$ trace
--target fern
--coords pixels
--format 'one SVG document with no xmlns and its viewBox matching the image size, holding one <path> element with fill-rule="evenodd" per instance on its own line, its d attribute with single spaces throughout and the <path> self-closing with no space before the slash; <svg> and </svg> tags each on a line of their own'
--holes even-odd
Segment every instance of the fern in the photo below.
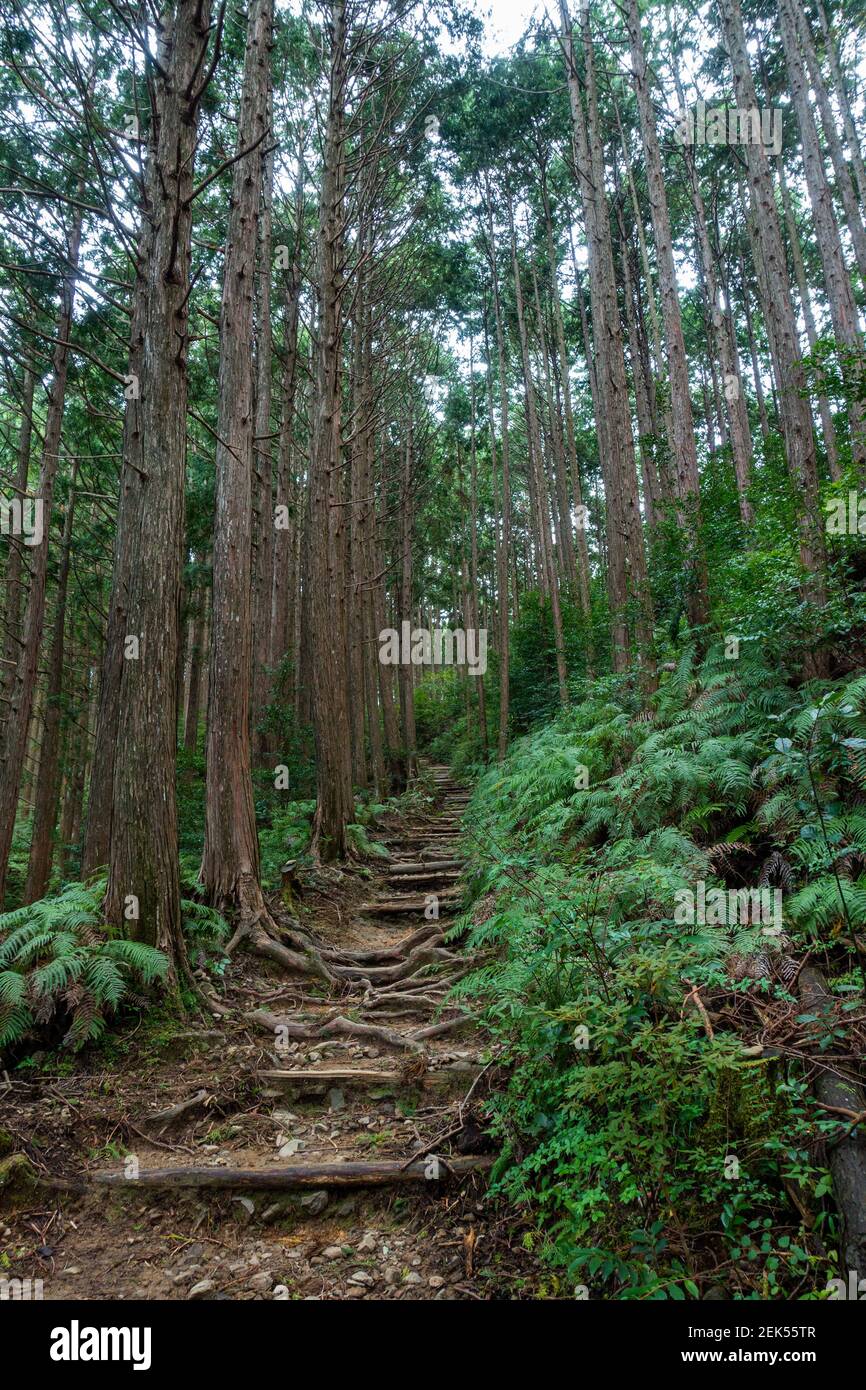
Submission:
<svg viewBox="0 0 866 1390">
<path fill-rule="evenodd" d="M 131 992 L 133 983 L 147 985 L 165 977 L 168 962 L 162 953 L 143 943 L 110 938 L 102 925 L 101 903 L 105 892 L 105 881 L 88 884 L 72 883 L 56 895 L 0 916 L 0 1048 L 20 1041 L 35 1028 L 62 1019 L 66 1029 L 64 1044 L 76 1049 L 101 1036 L 108 1015 L 114 1014 Z"/>
</svg>

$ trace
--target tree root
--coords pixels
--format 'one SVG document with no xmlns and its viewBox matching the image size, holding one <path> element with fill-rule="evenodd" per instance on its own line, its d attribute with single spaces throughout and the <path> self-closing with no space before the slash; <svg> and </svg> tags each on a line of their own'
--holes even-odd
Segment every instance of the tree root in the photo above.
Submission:
<svg viewBox="0 0 866 1390">
<path fill-rule="evenodd" d="M 399 1034 L 385 1028 L 353 1021 L 338 1015 L 317 1024 L 309 1025 L 297 1023 L 264 1010 L 257 1010 L 249 1015 L 250 1019 L 272 1033 L 280 1032 L 293 1039 L 312 1042 L 331 1036 L 357 1037 L 369 1041 L 376 1041 L 386 1046 L 409 1051 L 422 1051 L 421 1044 L 413 1038 Z"/>
<path fill-rule="evenodd" d="M 457 959 L 452 953 L 442 948 L 422 945 L 415 948 L 400 965 L 373 967 L 367 969 L 342 967 L 337 971 L 343 979 L 360 979 L 382 981 L 400 981 L 411 975 L 424 966 L 444 961 L 453 961 Z"/>
</svg>

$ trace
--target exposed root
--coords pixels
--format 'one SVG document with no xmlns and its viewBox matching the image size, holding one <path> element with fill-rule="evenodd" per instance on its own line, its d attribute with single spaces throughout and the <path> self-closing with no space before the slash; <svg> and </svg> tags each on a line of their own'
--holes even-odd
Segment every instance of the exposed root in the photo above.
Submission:
<svg viewBox="0 0 866 1390">
<path fill-rule="evenodd" d="M 325 1037 L 340 1036 L 355 1037 L 378 1042 L 386 1046 L 408 1051 L 420 1051 L 422 1046 L 414 1038 L 402 1035 L 385 1028 L 353 1021 L 338 1015 L 318 1024 L 301 1024 L 263 1010 L 257 1010 L 249 1015 L 250 1019 L 272 1033 L 280 1032 L 285 1036 L 296 1040 L 313 1042 Z"/>
<path fill-rule="evenodd" d="M 339 974 L 346 979 L 364 979 L 380 981 L 398 981 L 407 978 L 423 967 L 443 961 L 453 961 L 457 959 L 451 952 L 439 947 L 420 945 L 399 965 L 372 967 L 365 970 L 346 967 L 339 968 Z"/>
</svg>

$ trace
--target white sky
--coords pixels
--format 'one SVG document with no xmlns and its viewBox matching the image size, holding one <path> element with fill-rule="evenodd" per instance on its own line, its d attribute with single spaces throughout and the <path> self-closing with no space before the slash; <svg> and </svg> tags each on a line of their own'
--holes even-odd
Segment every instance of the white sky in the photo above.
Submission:
<svg viewBox="0 0 866 1390">
<path fill-rule="evenodd" d="M 514 46 L 525 30 L 529 21 L 534 15 L 543 13 L 543 5 L 540 0 L 486 0 L 482 0 L 477 9 L 485 20 L 485 49 L 489 54 L 500 53 Z"/>
</svg>

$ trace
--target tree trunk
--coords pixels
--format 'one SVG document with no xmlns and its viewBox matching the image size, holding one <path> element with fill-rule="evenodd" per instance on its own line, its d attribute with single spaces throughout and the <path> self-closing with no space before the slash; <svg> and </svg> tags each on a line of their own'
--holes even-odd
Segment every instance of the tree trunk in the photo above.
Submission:
<svg viewBox="0 0 866 1390">
<path fill-rule="evenodd" d="M 678 499 L 683 504 L 679 514 L 686 561 L 690 574 L 688 598 L 689 621 L 694 626 L 704 625 L 709 617 L 706 565 L 702 541 L 697 455 L 687 362 L 673 253 L 672 236 L 663 169 L 637 0 L 628 0 L 627 19 L 633 75 L 646 163 L 647 179 L 658 269 L 670 385 L 672 430 L 671 445 Z"/>
<path fill-rule="evenodd" d="M 193 176 L 200 80 L 209 36 L 209 7 L 200 0 L 180 0 L 161 35 L 158 70 L 153 75 L 156 104 L 149 213 L 152 231 L 146 263 L 140 368 L 140 436 L 128 461 L 141 472 L 141 492 L 120 570 L 128 580 L 126 640 L 120 685 L 109 846 L 109 875 L 106 909 L 107 921 L 164 951 L 169 959 L 169 989 L 188 974 L 181 919 L 175 779 L 177 734 L 177 658 L 184 536 L 188 326 Z"/>
<path fill-rule="evenodd" d="M 253 640 L 251 727 L 253 758 L 256 764 L 263 763 L 267 740 L 262 726 L 268 702 L 275 531 L 273 459 L 271 432 L 271 414 L 273 339 L 271 320 L 272 232 L 274 153 L 269 135 L 261 149 L 261 197 L 258 220 L 258 283 L 256 336 L 253 472 L 252 630 Z M 269 130 L 272 124 L 272 98 L 269 76 L 265 119 Z"/>
<path fill-rule="evenodd" d="M 37 682 L 38 666 L 44 623 L 51 521 L 55 486 L 57 477 L 69 361 L 69 343 L 82 231 L 83 215 L 80 206 L 74 213 L 67 240 L 66 271 L 61 290 L 61 304 L 55 331 L 57 342 L 54 351 L 38 486 L 36 496 L 42 510 L 42 536 L 39 544 L 32 547 L 30 582 L 15 670 L 10 688 L 9 705 L 5 725 L 0 732 L 0 908 L 3 904 L 8 866 Z"/>
<path fill-rule="evenodd" d="M 65 638 L 67 598 L 77 466 L 73 464 L 62 542 L 58 574 L 53 636 L 47 675 L 45 720 L 43 726 L 39 776 L 37 780 L 28 872 L 24 900 L 29 904 L 45 896 L 50 877 L 54 846 L 53 842 L 60 780 L 59 762 L 65 656 Z"/>
<path fill-rule="evenodd" d="M 861 476 L 866 478 L 866 443 L 863 406 L 859 396 L 859 381 L 862 374 L 863 355 L 856 306 L 845 260 L 830 187 L 826 175 L 811 104 L 811 99 L 798 45 L 794 12 L 797 7 L 788 0 L 779 0 L 780 30 L 790 82 L 790 89 L 801 135 L 803 163 L 823 272 L 824 283 L 836 344 L 839 350 L 841 375 L 848 391 L 848 412 L 852 458 Z"/>
<path fill-rule="evenodd" d="M 238 153 L 248 151 L 234 165 L 226 244 L 219 338 L 220 342 L 211 647 L 210 659 L 205 838 L 201 875 L 207 897 L 214 905 L 239 908 L 242 926 L 256 921 L 265 913 L 259 880 L 259 856 L 250 761 L 250 700 L 252 677 L 251 584 L 254 456 L 253 343 L 257 224 L 262 202 L 262 145 L 270 139 L 268 101 L 272 19 L 271 0 L 254 0 L 249 12 L 237 146 Z"/>
<path fill-rule="evenodd" d="M 2 625 L 2 637 L 0 673 L 0 697 L 9 700 L 20 650 L 22 599 L 26 589 L 27 580 L 22 561 L 21 540 L 10 537 L 9 557 L 5 575 L 5 592 Z M 21 394 L 21 423 L 18 440 L 15 486 L 16 496 L 21 500 L 27 491 L 33 424 L 33 405 L 36 375 L 32 367 L 25 366 Z"/>
<path fill-rule="evenodd" d="M 353 815 L 353 799 L 346 636 L 344 552 L 343 541 L 346 513 L 342 491 L 342 442 L 341 419 L 343 307 L 345 117 L 344 108 L 349 58 L 344 0 L 330 0 L 330 89 L 324 136 L 316 276 L 317 319 L 310 463 L 311 506 L 309 539 L 310 621 L 317 784 L 317 806 L 314 820 L 313 849 L 325 858 L 344 858 L 347 850 L 346 827 Z"/>
<path fill-rule="evenodd" d="M 605 487 L 607 522 L 608 583 L 614 671 L 627 671 L 631 663 L 628 617 L 629 600 L 634 597 L 638 610 L 638 639 L 648 683 L 653 683 L 652 609 L 647 580 L 627 384 L 604 175 L 593 56 L 588 10 L 581 11 L 583 47 L 586 65 L 587 113 L 585 117 L 576 67 L 567 0 L 560 0 L 565 58 L 575 144 L 576 163 L 589 251 L 590 291 L 596 360 L 597 424 Z"/>
<path fill-rule="evenodd" d="M 826 556 L 814 436 L 786 267 L 780 226 L 767 152 L 761 142 L 748 142 L 745 151 L 756 234 L 766 283 L 765 316 L 776 362 L 780 399 L 780 415 L 790 475 L 799 511 L 800 547 L 804 596 L 822 608 L 826 602 Z M 720 9 L 739 107 L 752 111 L 759 106 L 748 57 L 739 0 L 720 0 Z"/>
</svg>

